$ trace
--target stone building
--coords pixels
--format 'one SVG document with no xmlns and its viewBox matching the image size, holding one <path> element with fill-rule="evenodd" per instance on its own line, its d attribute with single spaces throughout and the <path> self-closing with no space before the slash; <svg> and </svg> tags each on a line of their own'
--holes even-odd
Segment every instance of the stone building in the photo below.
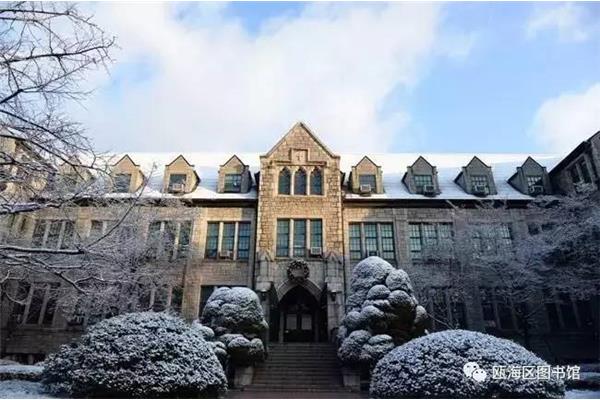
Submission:
<svg viewBox="0 0 600 400">
<path fill-rule="evenodd" d="M 421 268 L 423 244 L 447 240 L 466 223 L 488 223 L 473 205 L 483 201 L 499 201 L 507 205 L 501 221 L 494 224 L 495 236 L 510 243 L 528 234 L 527 204 L 535 195 L 575 191 L 583 183 L 598 188 L 600 165 L 600 131 L 561 161 L 558 157 L 491 154 L 476 155 L 420 154 L 338 155 L 328 148 L 304 123 L 297 123 L 265 154 L 188 153 L 184 154 L 123 154 L 112 167 L 113 187 L 107 198 L 121 199 L 135 198 L 141 189 L 143 198 L 155 201 L 139 207 L 139 221 L 145 221 L 143 228 L 131 233 L 137 243 L 145 243 L 151 237 L 169 238 L 154 262 L 165 271 L 165 285 L 153 288 L 142 303 L 145 309 L 173 309 L 189 319 L 196 319 L 212 290 L 219 286 L 247 286 L 258 292 L 270 326 L 269 342 L 305 341 L 332 341 L 345 311 L 344 305 L 353 266 L 367 256 L 377 255 L 409 271 Z M 42 280 L 25 288 L 25 306 L 2 301 L 0 349 L 2 356 L 31 363 L 77 335 L 99 316 L 84 316 L 74 323 L 57 311 L 52 296 L 56 283 Z M 545 357 L 564 360 L 598 359 L 598 302 L 563 298 L 560 302 L 547 304 L 547 312 L 540 316 L 532 346 Z M 64 210 L 47 210 L 9 221 L 4 240 L 17 240 L 43 247 L 61 247 L 76 234 L 83 238 L 100 235 L 119 219 L 117 209 L 85 205 Z M 432 271 L 430 286 L 438 289 L 427 305 L 430 313 L 452 321 L 452 325 L 512 337 L 517 329 L 512 302 L 479 290 L 467 301 L 454 298 L 444 278 Z M 456 215 L 456 205 L 469 210 L 467 222 Z"/>
</svg>

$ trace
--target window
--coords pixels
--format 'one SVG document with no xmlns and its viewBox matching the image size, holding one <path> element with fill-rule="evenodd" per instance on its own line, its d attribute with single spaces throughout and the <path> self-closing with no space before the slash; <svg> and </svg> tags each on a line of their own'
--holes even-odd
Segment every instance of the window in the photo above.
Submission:
<svg viewBox="0 0 600 400">
<path fill-rule="evenodd" d="M 395 245 L 393 223 L 370 223 L 349 223 L 349 241 L 350 258 L 353 260 L 359 260 L 367 256 L 377 255 L 391 262 L 395 262 Z"/>
<path fill-rule="evenodd" d="M 311 174 L 310 181 L 310 194 L 313 195 L 321 195 L 323 194 L 323 190 L 322 173 L 320 169 L 314 169 Z"/>
<path fill-rule="evenodd" d="M 91 222 L 91 226 L 89 236 L 90 239 L 97 239 L 101 237 L 105 232 L 105 221 L 99 220 L 92 220 Z"/>
<path fill-rule="evenodd" d="M 591 303 L 589 299 L 577 299 L 566 292 L 544 290 L 545 300 L 545 306 L 551 331 L 570 330 L 588 330 L 594 327 L 595 322 L 592 313 Z"/>
<path fill-rule="evenodd" d="M 198 317 L 201 319 L 204 308 L 207 304 L 208 300 L 216 288 L 216 286 L 210 285 L 203 285 L 200 289 L 200 300 Z"/>
<path fill-rule="evenodd" d="M 581 176 L 583 180 L 583 182 L 588 183 L 592 183 L 592 179 L 591 176 L 586 160 L 583 158 L 577 162 L 577 164 L 581 173 Z"/>
<path fill-rule="evenodd" d="M 34 229 L 32 240 L 32 247 L 42 247 L 54 249 L 60 248 L 65 249 L 73 246 L 75 233 L 74 225 L 74 221 L 66 220 L 38 220 Z"/>
<path fill-rule="evenodd" d="M 187 174 L 170 174 L 169 177 L 169 191 L 172 192 L 183 192 L 185 189 L 186 182 L 187 178 Z"/>
<path fill-rule="evenodd" d="M 281 194 L 288 195 L 290 194 L 291 182 L 291 176 L 290 171 L 286 168 L 282 169 L 279 174 L 278 187 L 278 193 Z"/>
<path fill-rule="evenodd" d="M 226 174 L 224 178 L 224 191 L 232 193 L 239 192 L 241 191 L 241 182 L 242 178 L 241 174 Z"/>
<path fill-rule="evenodd" d="M 538 175 L 529 175 L 526 177 L 527 181 L 527 185 L 530 192 L 531 192 L 533 187 L 536 186 L 543 186 L 542 176 Z"/>
<path fill-rule="evenodd" d="M 247 260 L 249 258 L 250 240 L 250 222 L 240 222 L 238 228 L 238 248 L 237 259 L 243 260 Z"/>
<path fill-rule="evenodd" d="M 416 190 L 416 193 L 423 193 L 424 189 L 424 186 L 433 186 L 433 177 L 430 175 L 414 175 L 414 182 Z"/>
<path fill-rule="evenodd" d="M 423 250 L 451 255 L 452 249 L 452 244 L 453 232 L 451 223 L 409 223 L 409 247 L 412 259 L 421 259 L 423 255 Z"/>
<path fill-rule="evenodd" d="M 485 325 L 486 332 L 493 333 L 499 329 L 506 330 L 514 330 L 516 327 L 516 314 L 515 316 L 516 307 L 521 307 L 523 304 L 513 304 L 512 299 L 505 294 L 501 288 L 481 287 L 480 291 L 482 312 Z"/>
<path fill-rule="evenodd" d="M 433 329 L 437 331 L 447 329 L 463 329 L 467 328 L 466 317 L 466 308 L 463 298 L 458 292 L 447 287 L 433 287 L 426 290 L 424 306 L 425 305 L 431 317 Z"/>
<path fill-rule="evenodd" d="M 48 283 L 32 284 L 21 282 L 17 290 L 16 298 L 24 300 L 24 305 L 15 305 L 13 309 L 13 313 L 12 317 L 15 322 L 30 325 L 35 325 L 52 326 L 55 314 L 59 287 L 59 283 Z"/>
<path fill-rule="evenodd" d="M 489 186 L 488 177 L 485 175 L 471 175 L 471 178 L 470 176 L 472 188 L 474 191 L 476 187 L 483 187 L 486 194 L 489 194 L 490 188 L 489 190 Z"/>
<path fill-rule="evenodd" d="M 360 174 L 359 177 L 359 186 L 368 185 L 370 186 L 371 193 L 376 191 L 376 175 L 372 174 Z"/>
<path fill-rule="evenodd" d="M 308 219 L 279 219 L 277 222 L 277 232 L 276 257 L 294 257 L 303 258 L 307 256 L 307 249 L 317 247 L 322 249 L 323 241 L 322 220 L 318 219 L 306 220 Z M 292 235 L 292 250 L 290 255 L 290 235 Z M 310 228 L 310 234 L 306 231 Z"/>
<path fill-rule="evenodd" d="M 219 229 L 220 222 L 209 222 L 207 230 L 206 249 L 206 253 L 205 257 L 215 259 L 217 258 L 218 247 Z"/>
<path fill-rule="evenodd" d="M 475 250 L 480 253 L 492 254 L 512 248 L 512 237 L 510 225 L 506 223 L 502 223 L 500 224 L 480 224 L 476 225 L 472 233 L 472 239 Z"/>
<path fill-rule="evenodd" d="M 320 220 L 311 220 L 310 223 L 310 236 L 311 234 L 310 247 L 313 248 L 322 248 L 322 221 Z"/>
<path fill-rule="evenodd" d="M 130 187 L 132 175 L 130 174 L 124 174 L 120 173 L 122 174 L 116 174 L 114 177 L 114 192 L 121 193 L 126 193 L 130 191 Z"/>
<path fill-rule="evenodd" d="M 579 173 L 579 172 L 576 165 L 573 165 L 569 170 L 572 182 L 575 184 L 580 182 L 581 180 Z"/>
<path fill-rule="evenodd" d="M 377 224 L 373 223 L 366 223 L 363 225 L 365 240 L 366 256 L 379 256 L 378 252 L 377 239 Z"/>
<path fill-rule="evenodd" d="M 181 259 L 187 257 L 189 247 L 191 232 L 191 221 L 155 221 L 150 224 L 148 234 L 148 256 L 152 259 L 170 260 Z"/>
<path fill-rule="evenodd" d="M 295 257 L 306 257 L 306 220 L 294 220 L 293 230 L 294 228 L 293 255 Z"/>
<path fill-rule="evenodd" d="M 307 185 L 307 181 L 306 183 L 307 177 L 306 172 L 302 169 L 300 169 L 296 171 L 294 178 L 294 195 L 306 195 Z"/>
<path fill-rule="evenodd" d="M 225 252 L 233 255 L 234 246 L 235 238 L 235 222 L 224 222 L 223 225 L 222 241 L 221 246 L 221 252 Z"/>
<path fill-rule="evenodd" d="M 207 229 L 205 258 L 215 259 L 220 258 L 232 260 L 249 260 L 250 240 L 251 231 L 250 228 L 250 222 L 243 221 L 241 222 L 209 222 Z M 236 239 L 236 231 L 237 233 L 237 242 Z"/>
</svg>

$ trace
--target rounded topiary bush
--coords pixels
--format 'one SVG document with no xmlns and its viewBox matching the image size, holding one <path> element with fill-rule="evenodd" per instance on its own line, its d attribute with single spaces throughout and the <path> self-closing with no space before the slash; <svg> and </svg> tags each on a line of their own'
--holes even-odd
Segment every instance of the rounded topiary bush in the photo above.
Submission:
<svg viewBox="0 0 600 400">
<path fill-rule="evenodd" d="M 431 334 L 408 342 L 394 349 L 378 362 L 372 374 L 370 390 L 371 397 L 384 398 L 487 398 L 493 397 L 508 398 L 557 398 L 564 396 L 564 382 L 556 379 L 493 379 L 492 366 L 547 366 L 544 361 L 518 344 L 508 340 L 477 332 L 461 330 L 449 330 Z M 464 365 L 469 362 L 474 363 L 486 373 L 478 372 L 477 379 L 467 376 L 463 370 Z"/>
<path fill-rule="evenodd" d="M 203 338 L 209 331 L 192 327 L 180 318 L 166 313 L 142 312 L 126 314 L 102 321 L 93 326 L 75 343 L 62 346 L 58 352 L 49 356 L 44 367 L 42 381 L 51 393 L 76 397 L 218 397 L 226 392 L 227 382 L 223 369 L 210 343 Z"/>
<path fill-rule="evenodd" d="M 215 340 L 222 343 L 233 364 L 240 366 L 250 365 L 264 360 L 266 355 L 264 346 L 261 337 L 268 327 L 263 315 L 263 310 L 258 297 L 254 291 L 248 288 L 240 287 L 220 287 L 215 290 L 209 298 L 202 314 L 202 323 L 211 328 L 215 334 Z"/>
<path fill-rule="evenodd" d="M 338 356 L 345 366 L 372 369 L 381 358 L 395 347 L 424 334 L 429 321 L 426 310 L 420 305 L 414 295 L 411 282 L 406 272 L 393 266 L 379 257 L 368 257 L 360 262 L 354 267 L 351 278 L 351 293 L 346 302 L 347 313 L 341 324 L 337 337 L 339 344 Z"/>
</svg>

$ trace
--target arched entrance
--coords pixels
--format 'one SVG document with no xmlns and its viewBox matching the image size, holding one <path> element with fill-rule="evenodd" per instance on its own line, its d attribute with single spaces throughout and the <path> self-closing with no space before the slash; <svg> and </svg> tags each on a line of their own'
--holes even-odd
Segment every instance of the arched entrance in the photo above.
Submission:
<svg viewBox="0 0 600 400">
<path fill-rule="evenodd" d="M 290 289 L 281 299 L 278 304 L 279 324 L 278 341 L 289 342 L 315 342 L 320 340 L 322 333 L 321 325 L 326 322 L 326 315 L 324 317 L 320 299 L 315 298 L 307 289 L 302 286 L 298 285 Z"/>
</svg>

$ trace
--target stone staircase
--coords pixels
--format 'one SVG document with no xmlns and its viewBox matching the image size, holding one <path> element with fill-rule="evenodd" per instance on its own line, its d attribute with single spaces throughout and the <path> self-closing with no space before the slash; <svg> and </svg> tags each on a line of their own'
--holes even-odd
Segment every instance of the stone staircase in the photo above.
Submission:
<svg viewBox="0 0 600 400">
<path fill-rule="evenodd" d="M 312 397 L 318 394 L 318 398 L 325 393 L 339 393 L 341 398 L 345 394 L 350 394 L 343 388 L 341 370 L 337 359 L 335 345 L 328 343 L 270 343 L 268 359 L 263 363 L 255 368 L 253 383 L 245 388 L 244 392 L 249 396 L 252 392 L 269 393 L 281 393 L 291 398 L 294 393 L 302 397 Z"/>
</svg>

